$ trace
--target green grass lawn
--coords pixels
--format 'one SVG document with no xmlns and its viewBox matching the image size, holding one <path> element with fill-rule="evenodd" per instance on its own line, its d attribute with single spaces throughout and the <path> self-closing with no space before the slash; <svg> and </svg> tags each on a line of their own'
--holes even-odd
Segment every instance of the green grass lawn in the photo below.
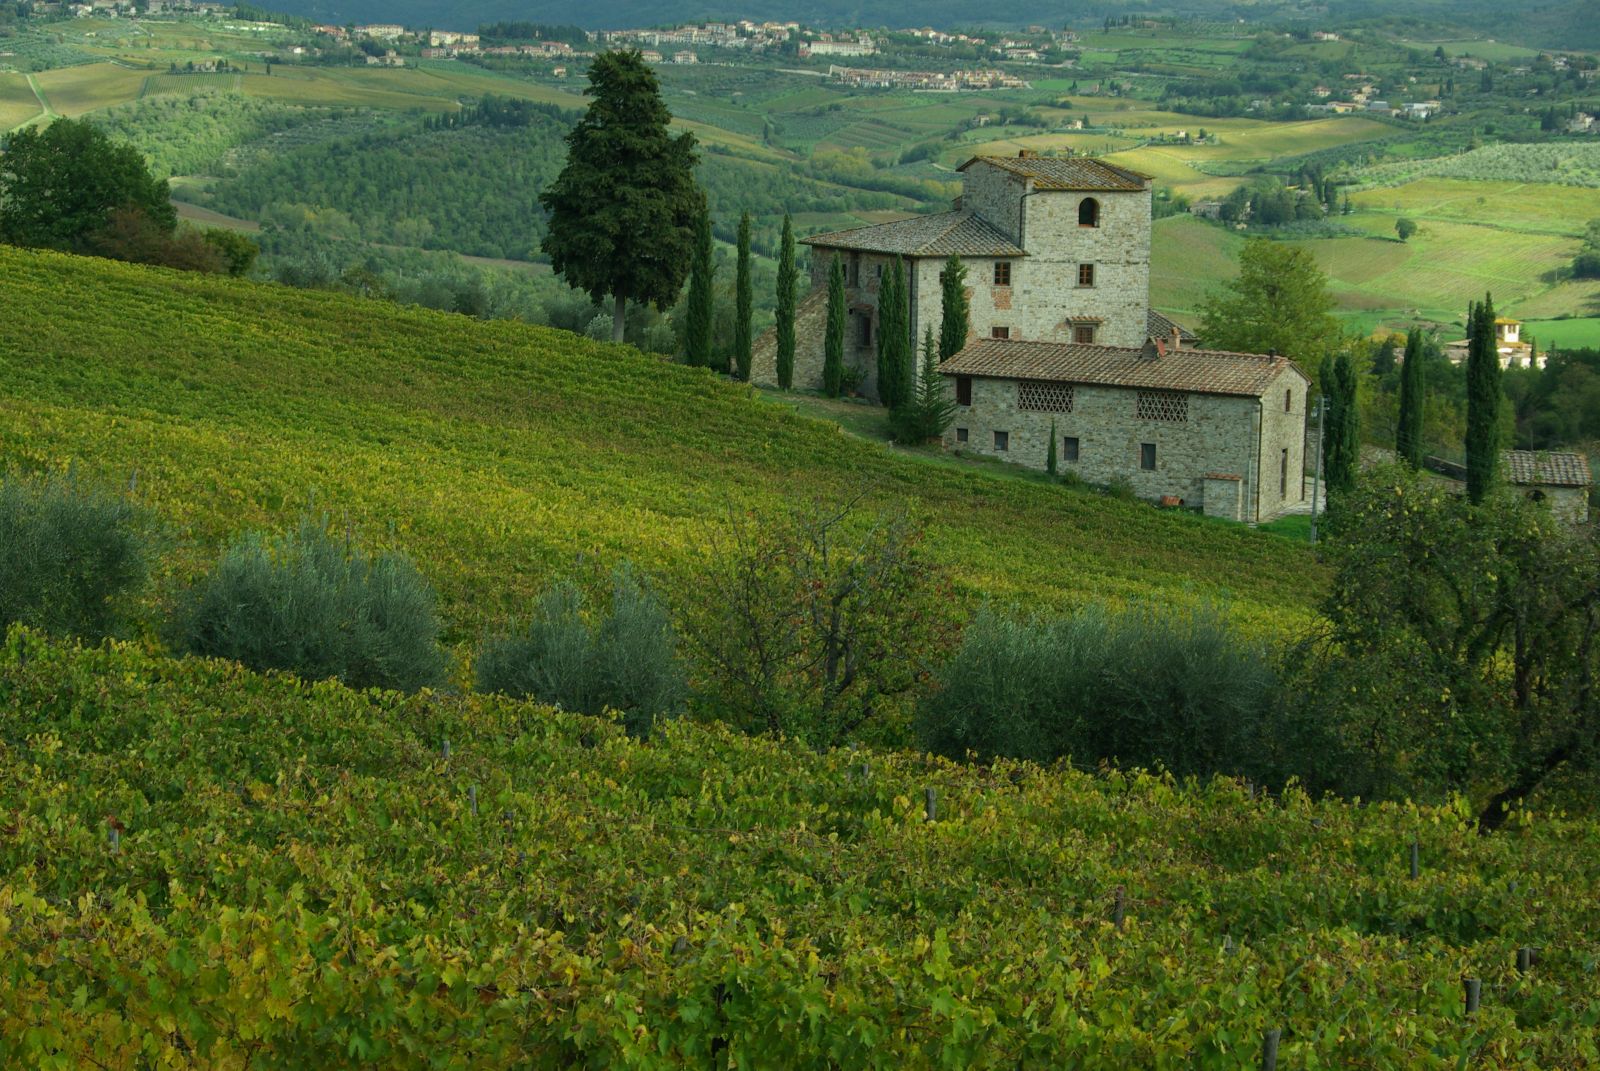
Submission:
<svg viewBox="0 0 1600 1071">
<path fill-rule="evenodd" d="M 1536 339 L 1541 349 L 1546 350 L 1552 347 L 1567 348 L 1591 348 L 1600 349 L 1600 317 L 1587 317 L 1562 320 L 1525 320 L 1522 331 L 1524 338 L 1532 337 Z"/>
<path fill-rule="evenodd" d="M 37 99 L 25 75 L 18 73 L 0 73 L 0 134 L 3 134 L 42 114 Z"/>
<path fill-rule="evenodd" d="M 40 72 L 34 76 L 46 95 L 52 109 L 59 114 L 74 118 L 95 110 L 138 98 L 150 72 L 129 69 L 109 63 L 97 63 Z"/>
</svg>

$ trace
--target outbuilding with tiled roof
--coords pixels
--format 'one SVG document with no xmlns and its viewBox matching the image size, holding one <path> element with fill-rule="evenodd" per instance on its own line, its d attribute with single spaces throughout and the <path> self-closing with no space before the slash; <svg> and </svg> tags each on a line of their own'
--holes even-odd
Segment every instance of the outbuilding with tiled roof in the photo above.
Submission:
<svg viewBox="0 0 1600 1071">
<path fill-rule="evenodd" d="M 957 403 L 957 414 L 944 439 L 949 448 L 1044 469 L 1054 435 L 1059 466 L 1095 484 L 1128 483 L 1140 497 L 1199 510 L 1211 516 L 1256 523 L 1299 507 L 1305 500 L 1305 419 L 1310 380 L 1285 357 L 1189 348 L 1168 338 L 1149 337 L 1139 348 L 988 339 L 974 341 L 939 366 Z"/>
</svg>

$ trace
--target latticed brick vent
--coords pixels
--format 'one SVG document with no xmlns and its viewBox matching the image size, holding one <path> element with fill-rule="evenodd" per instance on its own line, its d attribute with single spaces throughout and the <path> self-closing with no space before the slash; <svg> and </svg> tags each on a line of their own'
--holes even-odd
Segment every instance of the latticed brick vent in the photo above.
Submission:
<svg viewBox="0 0 1600 1071">
<path fill-rule="evenodd" d="M 1047 381 L 1023 380 L 1018 383 L 1018 409 L 1026 411 L 1069 413 L 1073 411 L 1074 391 L 1073 385 Z"/>
<path fill-rule="evenodd" d="M 1188 415 L 1188 396 L 1183 393 L 1174 392 L 1138 391 L 1136 401 L 1136 418 L 1141 419 L 1175 422 L 1186 422 Z"/>
</svg>

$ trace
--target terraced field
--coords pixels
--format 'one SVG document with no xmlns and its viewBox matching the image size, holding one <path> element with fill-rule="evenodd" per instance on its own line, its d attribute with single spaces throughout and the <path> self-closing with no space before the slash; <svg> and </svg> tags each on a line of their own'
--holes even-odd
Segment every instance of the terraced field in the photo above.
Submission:
<svg viewBox="0 0 1600 1071">
<path fill-rule="evenodd" d="M 34 93 L 29 85 L 25 75 L 18 73 L 0 73 L 0 135 L 40 115 L 40 109 Z"/>
<path fill-rule="evenodd" d="M 73 118 L 98 109 L 135 99 L 141 94 L 146 79 L 150 72 L 125 68 L 111 63 L 97 63 L 40 72 L 34 76 L 55 112 Z"/>
<path fill-rule="evenodd" d="M 950 567 L 964 603 L 984 596 L 1038 606 L 1228 595 L 1245 621 L 1291 630 L 1304 622 L 1322 574 L 1302 548 L 1273 536 L 1089 494 L 931 465 L 840 433 L 836 425 L 799 417 L 709 374 L 558 332 L 313 292 L 0 248 L 9 312 L 0 322 L 0 462 L 28 467 L 76 464 L 85 475 L 123 486 L 137 470 L 139 495 L 166 518 L 177 538 L 176 572 L 197 569 L 219 542 L 246 526 L 283 527 L 312 503 L 343 513 L 374 540 L 407 548 L 439 588 L 453 640 L 475 639 L 581 554 L 591 568 L 624 557 L 686 585 L 710 530 L 735 509 L 771 510 L 819 496 L 834 499 L 864 490 L 875 504 L 912 502 L 932 520 L 929 551 Z"/>
</svg>

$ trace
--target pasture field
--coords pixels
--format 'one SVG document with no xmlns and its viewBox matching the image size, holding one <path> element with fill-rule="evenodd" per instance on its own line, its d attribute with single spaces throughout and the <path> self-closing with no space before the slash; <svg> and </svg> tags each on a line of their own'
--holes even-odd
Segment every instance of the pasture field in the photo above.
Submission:
<svg viewBox="0 0 1600 1071">
<path fill-rule="evenodd" d="M 1231 780 L 1179 784 L 1161 776 L 1008 763 L 965 766 L 906 752 L 826 751 L 680 722 L 638 742 L 609 722 L 481 696 L 363 692 L 246 672 L 228 663 L 161 659 L 128 644 L 82 649 L 16 630 L 0 646 L 0 972 L 0 1063 L 15 1067 L 429 1069 L 724 1066 L 915 1071 L 1060 1067 L 1066 1053 L 1136 1068 L 1253 1068 L 1267 1030 L 1281 1031 L 1280 1057 L 1294 1068 L 1580 1068 L 1599 1062 L 1593 935 L 1600 927 L 1600 826 L 1541 813 L 1498 835 L 1482 837 L 1459 809 L 1314 801 L 1293 789 L 1272 798 Z M 1463 978 L 1480 980 L 1480 1010 L 1463 1015 Z M 1538 950 L 1531 970 L 1516 970 L 1518 948 Z"/>
<path fill-rule="evenodd" d="M 149 72 L 129 69 L 110 63 L 95 63 L 40 72 L 33 75 L 54 111 L 72 119 L 92 111 L 136 99 L 141 93 Z"/>
<path fill-rule="evenodd" d="M 37 99 L 24 73 L 0 73 L 0 134 L 3 134 L 42 114 Z"/>
<path fill-rule="evenodd" d="M 1179 315 L 1187 323 L 1191 323 L 1200 303 L 1212 290 L 1238 275 L 1237 256 L 1245 241 L 1232 232 L 1186 215 L 1182 215 L 1154 221 L 1152 231 L 1151 304 L 1162 311 Z"/>
<path fill-rule="evenodd" d="M 1552 184 L 1436 179 L 1421 179 L 1398 186 L 1363 190 L 1351 194 L 1352 204 L 1364 212 L 1385 214 L 1392 218 L 1403 215 L 1419 221 L 1438 220 L 1506 230 L 1560 236 L 1582 237 L 1589 220 L 1600 219 L 1600 189 Z"/>
<path fill-rule="evenodd" d="M 685 590 L 707 532 L 735 510 L 772 510 L 820 496 L 835 500 L 863 490 L 876 505 L 911 501 L 931 518 L 929 552 L 949 567 L 962 598 L 1047 606 L 1227 595 L 1245 621 L 1296 628 L 1323 581 L 1311 556 L 1264 535 L 1093 495 L 926 466 L 760 401 L 748 388 L 690 369 L 554 331 L 299 290 L 4 248 L 0 260 L 14 314 L 0 319 L 0 372 L 8 386 L 0 407 L 0 460 L 25 467 L 77 465 L 84 475 L 124 486 L 137 469 L 139 495 L 175 529 L 179 573 L 199 568 L 220 542 L 248 526 L 285 527 L 311 503 L 343 515 L 374 540 L 406 548 L 438 587 L 453 640 L 473 639 L 519 608 L 556 571 L 583 557 L 594 568 L 626 556 Z"/>
<path fill-rule="evenodd" d="M 1574 318 L 1563 320 L 1525 320 L 1522 330 L 1524 339 L 1531 336 L 1536 339 L 1542 351 L 1551 347 L 1600 349 L 1600 315 L 1586 318 Z"/>
</svg>

